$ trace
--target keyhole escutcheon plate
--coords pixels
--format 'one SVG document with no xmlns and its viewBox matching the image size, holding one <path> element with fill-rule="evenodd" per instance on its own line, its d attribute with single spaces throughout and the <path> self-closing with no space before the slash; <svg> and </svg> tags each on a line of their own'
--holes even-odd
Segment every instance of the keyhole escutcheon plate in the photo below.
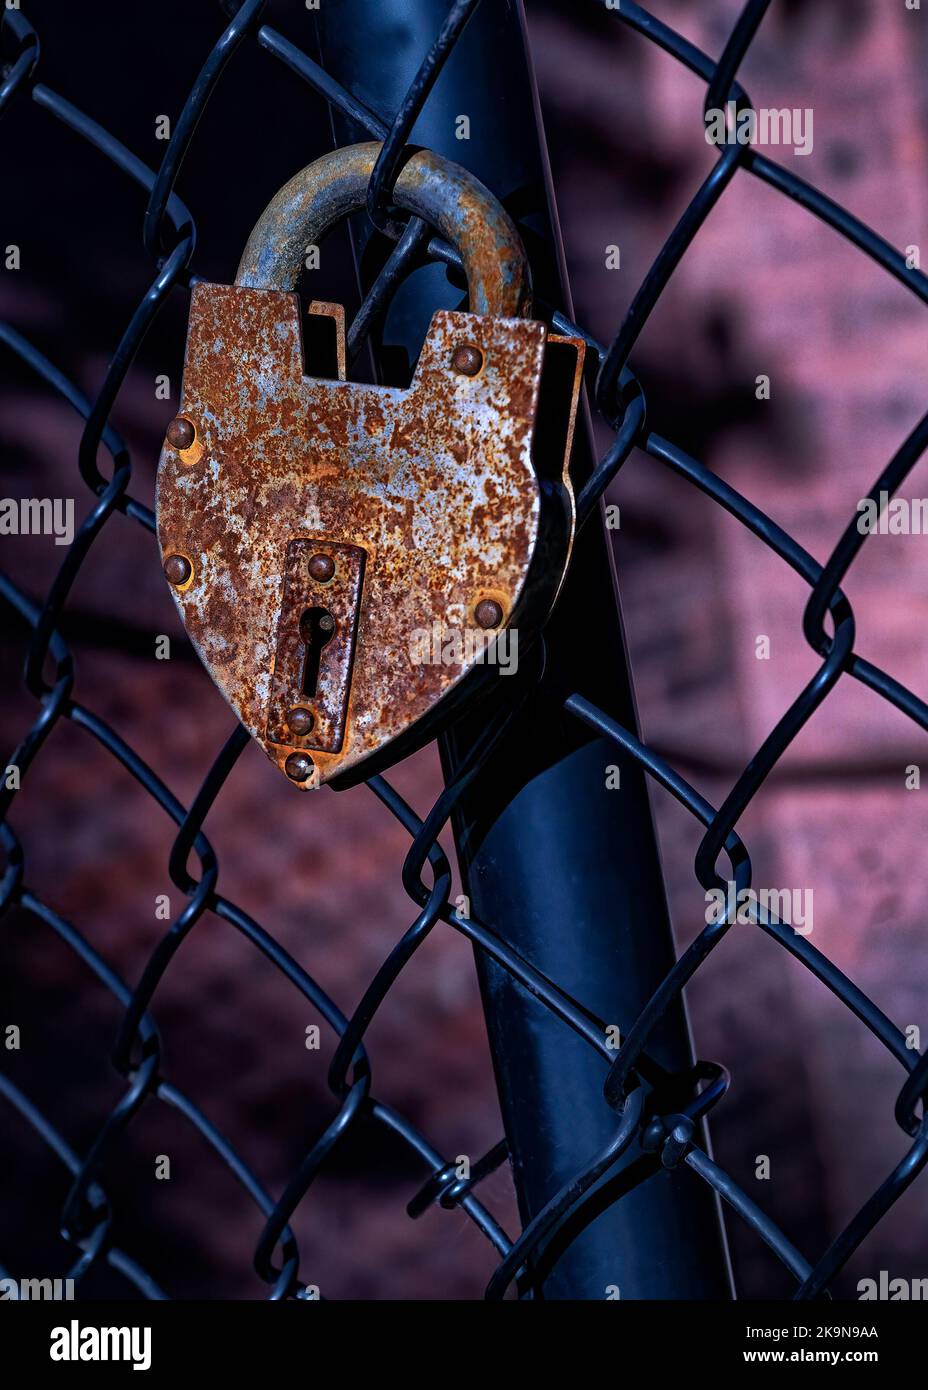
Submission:
<svg viewBox="0 0 928 1390">
<path fill-rule="evenodd" d="M 339 751 L 343 745 L 366 557 L 361 546 L 303 537 L 290 540 L 286 547 L 282 606 L 277 621 L 274 662 L 266 734 L 268 741 L 281 747 L 281 757 L 293 750 Z M 295 708 L 312 714 L 312 728 L 302 736 L 293 732 L 290 715 Z"/>
</svg>

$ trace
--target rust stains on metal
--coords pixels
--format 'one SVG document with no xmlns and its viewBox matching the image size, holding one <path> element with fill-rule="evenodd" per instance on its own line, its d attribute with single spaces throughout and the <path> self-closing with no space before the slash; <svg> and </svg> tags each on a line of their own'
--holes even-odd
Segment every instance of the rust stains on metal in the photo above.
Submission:
<svg viewBox="0 0 928 1390">
<path fill-rule="evenodd" d="M 356 546 L 300 538 L 287 543 L 283 598 L 277 629 L 275 662 L 266 731 L 269 743 L 289 745 L 298 732 L 290 715 L 294 705 L 304 700 L 311 713 L 310 723 L 302 735 L 305 747 L 332 753 L 342 749 L 366 559 L 366 551 Z"/>
<path fill-rule="evenodd" d="M 221 691 L 271 759 L 300 788 L 320 784 L 363 763 L 414 726 L 421 726 L 473 670 L 474 660 L 444 655 L 443 636 L 475 625 L 474 603 L 491 598 L 508 625 L 533 629 L 546 615 L 561 579 L 573 532 L 573 498 L 566 476 L 541 488 L 531 458 L 547 330 L 541 322 L 439 311 L 435 314 L 411 386 L 406 390 L 304 376 L 299 303 L 291 293 L 199 283 L 193 292 L 182 401 L 183 416 L 195 421 L 203 454 L 195 470 L 169 445 L 162 452 L 158 478 L 158 532 L 163 554 L 192 557 L 189 586 L 174 592 L 189 635 Z M 299 687 L 300 619 L 313 606 L 334 618 L 334 630 L 321 651 L 316 700 Z M 479 348 L 484 368 L 473 378 L 453 370 L 452 353 L 463 342 Z M 321 554 L 334 562 L 330 580 L 313 579 L 308 563 Z M 289 720 L 297 706 L 314 715 L 314 726 L 300 733 Z"/>
<path fill-rule="evenodd" d="M 492 193 L 466 169 L 425 149 L 407 159 L 391 193 L 396 205 L 433 224 L 460 252 L 468 284 L 470 310 L 479 315 L 522 316 L 530 310 L 530 278 L 524 249 L 515 225 Z M 238 269 L 237 282 L 247 287 L 286 290 L 295 288 L 307 247 L 318 243 L 332 224 L 364 206 L 369 181 L 382 146 L 375 141 L 334 150 L 300 171 L 275 195 L 253 229 Z"/>
</svg>

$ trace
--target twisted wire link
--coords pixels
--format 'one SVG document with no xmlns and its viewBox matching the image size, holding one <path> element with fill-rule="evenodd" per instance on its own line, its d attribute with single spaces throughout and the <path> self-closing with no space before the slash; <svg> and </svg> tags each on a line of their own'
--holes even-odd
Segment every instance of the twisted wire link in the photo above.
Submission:
<svg viewBox="0 0 928 1390">
<path fill-rule="evenodd" d="M 591 1187 L 638 1141 L 641 1153 L 624 1168 L 611 1199 L 618 1202 L 660 1168 L 682 1166 L 720 1195 L 793 1275 L 796 1299 L 821 1298 L 850 1256 L 928 1162 L 928 1058 L 909 1048 L 904 1034 L 848 977 L 787 923 L 753 908 L 753 922 L 801 963 L 859 1019 L 906 1073 L 893 1107 L 896 1122 L 910 1143 L 885 1178 L 815 1261 L 798 1250 L 764 1211 L 698 1144 L 698 1122 L 725 1098 L 730 1078 L 723 1066 L 700 1060 L 683 1076 L 671 1076 L 648 1055 L 648 1041 L 685 986 L 734 925 L 727 916 L 705 926 L 673 965 L 637 1018 L 622 1019 L 619 1051 L 609 1048 L 605 1023 L 478 920 L 456 910 L 450 900 L 451 866 L 439 838 L 456 805 L 534 689 L 616 746 L 704 826 L 693 869 L 702 889 L 751 886 L 751 858 L 736 826 L 789 746 L 846 675 L 928 731 L 928 704 L 857 652 L 854 612 L 840 586 L 866 540 L 852 519 L 822 565 L 748 499 L 650 427 L 644 392 L 628 361 L 650 314 L 697 234 L 736 176 L 750 172 L 805 209 L 928 303 L 928 278 L 852 213 L 750 145 L 726 146 L 660 249 L 612 340 L 605 346 L 559 312 L 550 315 L 555 328 L 584 338 L 595 364 L 593 400 L 615 437 L 578 495 L 578 523 L 586 524 L 634 448 L 721 506 L 810 586 L 802 632 L 822 664 L 780 718 L 716 809 L 661 756 L 575 690 L 559 688 L 544 675 L 543 651 L 511 684 L 512 699 L 423 819 L 382 775 L 368 779 L 370 790 L 411 837 L 401 879 L 417 914 L 378 970 L 349 1018 L 264 926 L 219 892 L 219 863 L 203 826 L 248 739 L 240 725 L 230 732 L 189 808 L 107 723 L 75 698 L 75 661 L 59 629 L 74 581 L 92 558 L 95 541 L 117 514 L 152 533 L 154 513 L 130 493 L 131 457 L 110 418 L 139 345 L 169 295 L 195 282 L 196 221 L 173 189 L 207 103 L 230 60 L 248 46 L 266 51 L 383 143 L 368 189 L 369 220 L 397 242 L 348 332 L 353 358 L 409 271 L 427 258 L 460 269 L 458 254 L 419 220 L 396 221 L 390 199 L 416 121 L 479 0 L 455 0 L 396 112 L 387 116 L 345 88 L 262 19 L 267 0 L 222 0 L 228 23 L 203 61 L 157 170 L 152 170 L 107 129 L 41 82 L 41 38 L 22 10 L 6 10 L 0 28 L 0 116 L 15 102 L 33 102 L 148 192 L 140 234 L 152 267 L 151 285 L 131 313 L 99 391 L 92 401 L 17 330 L 0 323 L 0 343 L 84 419 L 77 470 L 95 499 L 45 597 L 37 602 L 9 577 L 0 574 L 0 599 L 28 637 L 23 683 L 39 709 L 7 761 L 20 769 L 21 788 L 52 731 L 64 720 L 91 737 L 177 827 L 167 869 L 187 903 L 161 936 L 133 988 L 124 983 L 84 935 L 27 884 L 25 854 L 8 818 L 19 791 L 0 787 L 0 921 L 14 906 L 65 945 L 123 1010 L 111 1061 L 125 1088 L 83 1153 L 74 1152 L 47 1116 L 0 1072 L 0 1098 L 73 1175 L 60 1219 L 77 1285 L 102 1261 L 148 1299 L 168 1297 L 136 1260 L 114 1245 L 106 1175 L 121 1138 L 144 1106 L 166 1104 L 184 1118 L 241 1184 L 262 1219 L 253 1262 L 271 1300 L 305 1297 L 298 1244 L 289 1224 L 325 1163 L 336 1163 L 345 1138 L 362 1119 L 383 1127 L 402 1143 L 423 1169 L 422 1183 L 406 1207 L 413 1220 L 433 1206 L 464 1212 L 500 1257 L 485 1294 L 497 1300 L 513 1285 L 529 1293 L 532 1262 L 567 1223 Z M 613 1136 L 513 1240 L 478 1198 L 475 1189 L 508 1158 L 505 1140 L 494 1145 L 464 1177 L 405 1116 L 376 1099 L 365 1035 L 400 974 L 438 923 L 451 927 L 493 959 L 603 1059 L 604 1103 L 616 1114 Z M 162 1075 L 163 1049 L 152 1011 L 160 985 L 195 928 L 209 915 L 233 928 L 309 1002 L 337 1038 L 328 1078 L 334 1108 L 277 1197 L 268 1193 L 206 1113 Z M 631 0 L 610 15 L 672 56 L 706 82 L 706 110 L 733 101 L 738 112 L 751 106 L 737 75 L 771 0 L 747 0 L 717 61 Z M 894 494 L 928 445 L 928 414 L 898 449 L 867 495 Z M 98 463 L 101 445 L 110 459 L 108 476 Z"/>
</svg>

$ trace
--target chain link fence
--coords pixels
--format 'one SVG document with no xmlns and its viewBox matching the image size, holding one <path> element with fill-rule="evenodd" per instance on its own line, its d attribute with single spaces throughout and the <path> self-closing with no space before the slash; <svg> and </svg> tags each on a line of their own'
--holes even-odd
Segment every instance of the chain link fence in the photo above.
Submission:
<svg viewBox="0 0 928 1390">
<path fill-rule="evenodd" d="M 571 716 L 608 739 L 687 809 L 705 830 L 695 860 L 694 904 L 702 917 L 706 894 L 720 892 L 726 910 L 699 932 L 637 1018 L 623 1018 L 617 1050 L 607 1025 L 497 937 L 492 924 L 460 913 L 449 899 L 453 870 L 438 839 L 474 769 L 466 766 L 423 820 L 385 777 L 372 777 L 367 785 L 411 837 L 402 877 L 417 914 L 349 1017 L 268 931 L 220 890 L 217 858 L 203 825 L 249 739 L 238 727 L 218 753 L 197 795 L 184 806 L 151 766 L 79 697 L 74 657 L 59 628 L 75 584 L 116 515 L 152 533 L 155 519 L 146 499 L 133 496 L 131 457 L 111 420 L 133 358 L 167 297 L 195 284 L 196 219 L 173 190 L 206 104 L 232 55 L 264 49 L 385 146 L 369 190 L 368 211 L 376 227 L 390 228 L 391 188 L 417 117 L 478 1 L 456 0 L 397 113 L 374 111 L 264 21 L 266 0 L 222 4 L 228 23 L 205 58 L 157 169 L 150 169 L 111 131 L 42 80 L 41 25 L 25 0 L 2 15 L 0 110 L 31 103 L 35 122 L 53 118 L 148 195 L 140 233 L 153 270 L 151 283 L 129 316 L 98 395 L 92 400 L 14 328 L 0 324 L 0 342 L 84 420 L 76 468 L 94 500 L 47 593 L 37 598 L 4 572 L 0 592 L 9 616 L 30 634 L 23 678 L 36 715 L 9 753 L 2 794 L 4 862 L 0 914 L 17 909 L 58 938 L 124 1011 L 111 1059 L 122 1093 L 81 1153 L 71 1147 L 51 1116 L 0 1071 L 0 1096 L 17 1123 L 30 1127 L 72 1176 L 59 1224 L 74 1253 L 69 1275 L 78 1288 L 98 1262 L 106 1262 L 145 1298 L 167 1297 L 151 1275 L 114 1237 L 117 1215 L 106 1184 L 124 1134 L 145 1107 L 169 1106 L 202 1136 L 243 1187 L 264 1221 L 253 1261 L 271 1299 L 314 1298 L 290 1222 L 324 1164 L 337 1165 L 347 1140 L 362 1120 L 386 1130 L 420 1165 L 424 1182 L 407 1206 L 412 1218 L 435 1206 L 464 1213 L 499 1255 L 487 1297 L 530 1290 L 533 1260 L 565 1227 L 591 1188 L 637 1142 L 669 1169 L 681 1164 L 716 1191 L 789 1270 L 798 1299 L 820 1298 L 861 1243 L 928 1161 L 928 1122 L 922 1114 L 928 1062 L 874 1003 L 787 921 L 753 903 L 750 919 L 805 967 L 855 1015 L 902 1068 L 894 1115 L 904 1141 L 898 1161 L 824 1252 L 801 1252 L 701 1145 L 698 1121 L 724 1100 L 730 1079 L 724 1067 L 703 1061 L 687 1077 L 669 1077 L 647 1053 L 652 1036 L 689 981 L 743 912 L 731 899 L 752 887 L 751 857 L 737 826 L 785 752 L 842 679 L 858 681 L 922 728 L 928 728 L 928 704 L 855 651 L 855 618 L 841 585 L 866 539 L 853 516 L 823 565 L 741 494 L 650 426 L 642 389 L 628 359 L 673 272 L 732 180 L 751 174 L 819 219 L 925 302 L 928 278 L 856 217 L 751 144 L 723 143 L 715 164 L 652 263 L 611 343 L 601 344 L 560 313 L 550 316 L 556 330 L 585 338 L 593 366 L 589 383 L 596 408 L 616 435 L 578 497 L 578 521 L 595 525 L 603 493 L 636 448 L 725 509 L 809 585 L 801 632 L 822 663 L 715 808 L 662 757 L 574 689 L 548 692 Z M 377 1098 L 365 1038 L 372 1020 L 416 951 L 439 922 L 461 933 L 507 971 L 603 1058 L 604 1104 L 615 1111 L 614 1137 L 517 1235 L 507 1233 L 480 1196 L 481 1182 L 508 1160 L 506 1142 L 497 1143 L 462 1176 L 457 1161 L 439 1152 L 411 1119 Z M 231 926 L 304 997 L 338 1039 L 329 1073 L 333 1112 L 279 1193 L 269 1193 L 201 1107 L 165 1077 L 160 1033 L 152 1013 L 159 986 L 190 934 L 211 917 Z M 67 726 L 94 740 L 147 794 L 176 831 L 167 867 L 187 904 L 165 928 L 136 984 L 124 983 L 83 932 L 50 905 L 32 881 L 16 829 L 16 803 L 54 730 Z M 748 0 L 716 61 L 631 0 L 602 7 L 697 75 L 706 85 L 705 109 L 752 109 L 737 74 L 771 0 Z M 359 312 L 354 342 L 375 323 L 410 267 L 429 258 L 455 263 L 450 247 L 403 237 Z M 868 494 L 877 507 L 901 485 L 928 444 L 928 415 L 899 446 Z M 506 718 L 519 719 L 518 691 Z M 492 737 L 479 751 L 482 761 L 492 756 Z M 102 447 L 111 462 L 104 472 L 97 461 Z"/>
</svg>

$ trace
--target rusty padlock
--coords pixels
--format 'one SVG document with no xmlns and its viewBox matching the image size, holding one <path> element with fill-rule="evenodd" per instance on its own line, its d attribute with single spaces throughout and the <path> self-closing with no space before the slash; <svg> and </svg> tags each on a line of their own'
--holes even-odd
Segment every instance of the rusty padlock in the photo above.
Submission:
<svg viewBox="0 0 928 1390">
<path fill-rule="evenodd" d="M 274 198 L 254 228 L 232 286 L 198 283 L 193 290 L 179 415 L 169 426 L 158 470 L 157 525 L 165 572 L 194 646 L 235 713 L 286 777 L 305 790 L 336 778 L 344 786 L 381 769 L 432 737 L 463 694 L 502 669 L 492 656 L 503 635 L 535 633 L 549 612 L 567 567 L 574 531 L 574 499 L 567 471 L 585 346 L 529 319 L 529 274 L 520 236 L 500 204 L 468 171 L 425 150 L 408 159 L 392 193 L 396 205 L 432 224 L 459 251 L 468 282 L 469 312 L 436 311 L 408 390 L 346 381 L 344 309 L 337 304 L 312 303 L 313 326 L 328 325 L 337 344 L 337 376 L 314 374 L 311 333 L 304 336 L 296 285 L 306 252 L 335 222 L 362 207 L 380 144 L 368 143 L 333 152 L 297 174 Z"/>
</svg>

